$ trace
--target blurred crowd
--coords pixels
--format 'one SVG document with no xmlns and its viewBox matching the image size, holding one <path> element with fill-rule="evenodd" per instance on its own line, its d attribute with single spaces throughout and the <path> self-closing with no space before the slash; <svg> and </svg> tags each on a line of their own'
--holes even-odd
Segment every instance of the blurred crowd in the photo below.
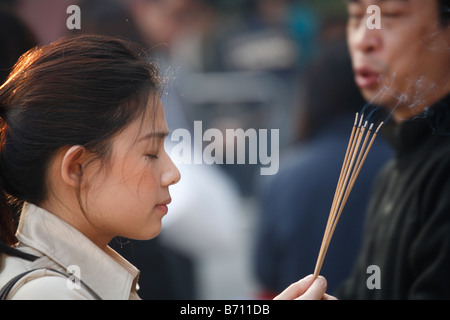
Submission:
<svg viewBox="0 0 450 320">
<path fill-rule="evenodd" d="M 203 128 L 232 129 L 280 129 L 280 172 L 274 176 L 259 176 L 259 166 L 251 164 L 203 165 L 179 165 L 183 180 L 171 190 L 173 200 L 161 234 L 158 238 L 144 243 L 119 238 L 111 245 L 141 270 L 141 298 L 192 298 L 233 299 L 271 296 L 285 286 L 313 271 L 338 174 L 355 114 L 365 105 L 354 84 L 345 42 L 346 2 L 331 0 L 309 1 L 291 0 L 1 0 L 0 37 L 0 76 L 3 83 L 16 59 L 28 49 L 36 45 L 49 43 L 65 35 L 80 33 L 98 33 L 126 38 L 139 43 L 146 48 L 149 58 L 157 64 L 165 80 L 165 88 L 162 98 L 169 129 L 183 128 L 192 131 L 194 121 L 203 121 Z M 391 153 L 379 138 L 353 197 L 349 200 L 346 227 L 336 232 L 336 244 L 324 269 L 332 293 L 349 271 L 358 247 L 368 193 L 374 175 Z M 81 29 L 68 30 L 66 22 L 71 13 L 66 11 L 71 4 L 80 7 Z M 168 137 L 167 150 L 173 146 Z"/>
</svg>

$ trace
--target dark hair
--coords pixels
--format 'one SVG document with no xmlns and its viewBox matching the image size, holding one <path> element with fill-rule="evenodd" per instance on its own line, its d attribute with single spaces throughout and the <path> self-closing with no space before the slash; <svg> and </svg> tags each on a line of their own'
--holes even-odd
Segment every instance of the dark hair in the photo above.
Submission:
<svg viewBox="0 0 450 320">
<path fill-rule="evenodd" d="M 11 216 L 11 204 L 25 201 L 36 204 L 45 199 L 48 191 L 46 183 L 47 167 L 58 150 L 65 146 L 81 145 L 94 155 L 95 159 L 104 161 L 108 159 L 111 138 L 125 128 L 128 124 L 146 111 L 148 97 L 160 89 L 157 68 L 147 60 L 145 52 L 130 42 L 100 35 L 84 35 L 64 38 L 47 46 L 33 49 L 23 55 L 15 66 L 8 79 L 0 88 L 0 117 L 2 118 L 0 160 L 0 240 L 10 244 L 15 242 L 14 229 Z"/>
<path fill-rule="evenodd" d="M 438 0 L 439 14 L 441 24 L 445 27 L 446 27 L 449 25 L 450 21 L 450 0 Z"/>
</svg>

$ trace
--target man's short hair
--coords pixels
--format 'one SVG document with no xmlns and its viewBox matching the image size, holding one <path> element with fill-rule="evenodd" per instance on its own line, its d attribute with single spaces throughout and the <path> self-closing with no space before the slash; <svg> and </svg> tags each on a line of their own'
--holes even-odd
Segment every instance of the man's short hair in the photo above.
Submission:
<svg viewBox="0 0 450 320">
<path fill-rule="evenodd" d="M 445 27 L 446 27 L 449 25 L 450 21 L 450 0 L 438 0 L 439 10 L 441 24 Z"/>
</svg>

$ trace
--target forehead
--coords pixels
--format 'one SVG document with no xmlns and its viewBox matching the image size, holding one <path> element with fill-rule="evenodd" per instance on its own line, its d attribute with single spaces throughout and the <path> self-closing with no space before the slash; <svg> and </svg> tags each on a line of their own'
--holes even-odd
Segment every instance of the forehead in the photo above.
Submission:
<svg viewBox="0 0 450 320">
<path fill-rule="evenodd" d="M 118 136 L 125 139 L 129 139 L 134 140 L 141 138 L 141 136 L 146 135 L 153 132 L 167 132 L 168 130 L 165 116 L 162 104 L 159 98 L 151 95 L 148 99 L 147 105 L 148 105 L 144 112 L 136 117 Z"/>
<path fill-rule="evenodd" d="M 371 5 L 381 5 L 391 3 L 401 4 L 410 6 L 414 6 L 426 4 L 430 4 L 437 0 L 348 0 L 346 1 L 350 4 L 359 4 L 368 6 Z"/>
<path fill-rule="evenodd" d="M 439 17 L 438 12 L 438 0 L 347 0 L 348 5 L 350 9 L 353 7 L 357 7 L 362 10 L 372 5 L 378 5 L 380 8 L 382 14 L 384 10 L 390 10 L 395 8 L 399 9 L 404 8 L 408 15 L 408 16 L 421 21 L 420 23 L 425 24 L 429 24 Z"/>
<path fill-rule="evenodd" d="M 153 96 L 149 97 L 147 110 L 139 122 L 141 129 L 145 130 L 152 129 L 159 132 L 163 131 L 167 131 L 167 124 L 163 107 L 161 100 L 153 95 Z"/>
</svg>

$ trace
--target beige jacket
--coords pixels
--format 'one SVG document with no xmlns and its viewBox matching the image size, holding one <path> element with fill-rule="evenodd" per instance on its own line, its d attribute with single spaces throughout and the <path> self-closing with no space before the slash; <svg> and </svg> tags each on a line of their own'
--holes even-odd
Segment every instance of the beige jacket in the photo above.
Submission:
<svg viewBox="0 0 450 320">
<path fill-rule="evenodd" d="M 30 273 L 19 281 L 13 288 L 7 299 L 47 299 L 93 299 L 98 298 L 109 300 L 140 299 L 136 292 L 139 270 L 110 248 L 104 251 L 98 247 L 77 230 L 56 216 L 39 207 L 32 204 L 26 203 L 22 212 L 17 234 L 19 242 L 17 248 L 22 251 L 40 257 L 32 262 L 20 258 L 1 255 L 0 260 L 0 289 L 10 280 L 20 273 L 38 268 L 38 271 Z M 51 268 L 72 276 L 70 278 L 54 272 L 41 269 L 45 267 Z"/>
</svg>

